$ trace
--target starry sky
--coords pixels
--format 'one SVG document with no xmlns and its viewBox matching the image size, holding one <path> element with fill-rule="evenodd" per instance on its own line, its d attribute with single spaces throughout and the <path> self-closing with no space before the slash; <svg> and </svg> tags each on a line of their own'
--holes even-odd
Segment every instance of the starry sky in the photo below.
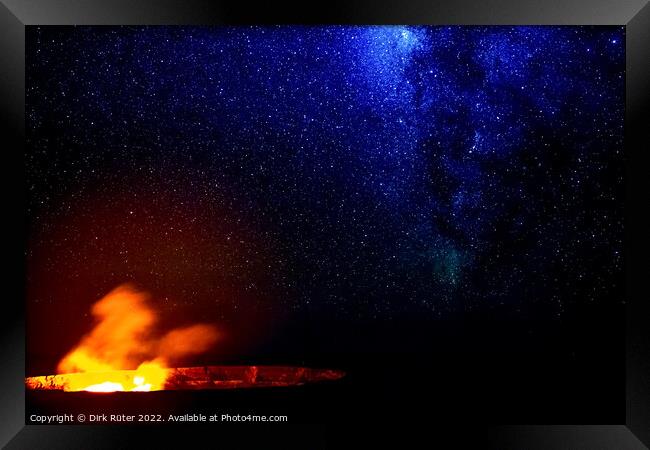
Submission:
<svg viewBox="0 0 650 450">
<path fill-rule="evenodd" d="M 567 310 L 588 303 L 622 302 L 623 143 L 625 38 L 624 27 L 273 26 L 267 27 L 28 27 L 26 36 L 27 210 L 28 225 L 27 270 L 28 321 L 45 330 L 75 328 L 87 319 L 89 305 L 121 283 L 132 282 L 151 293 L 159 310 L 172 317 L 260 323 L 296 313 L 355 320 L 419 317 L 443 318 L 484 309 L 504 317 L 548 316 L 561 319 Z"/>
</svg>

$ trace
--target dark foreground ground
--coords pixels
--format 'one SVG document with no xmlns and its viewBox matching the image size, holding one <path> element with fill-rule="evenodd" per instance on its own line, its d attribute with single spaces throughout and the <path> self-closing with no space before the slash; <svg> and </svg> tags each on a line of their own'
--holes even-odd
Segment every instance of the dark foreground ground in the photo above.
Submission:
<svg viewBox="0 0 650 450">
<path fill-rule="evenodd" d="M 104 394 L 28 391 L 26 395 L 26 424 L 35 423 L 29 418 L 34 414 L 85 414 L 89 425 L 91 415 L 107 414 L 146 415 L 167 422 L 169 414 L 240 415 L 286 415 L 290 423 L 432 422 L 506 424 L 599 424 L 625 423 L 624 317 L 611 309 L 601 313 L 597 311 L 561 322 L 549 323 L 517 321 L 483 321 L 472 324 L 454 322 L 359 325 L 338 324 L 335 335 L 340 348 L 347 347 L 346 351 L 330 352 L 309 330 L 295 329 L 274 341 L 275 348 L 287 348 L 300 335 L 303 358 L 293 358 L 289 352 L 264 352 L 255 363 L 293 365 L 344 370 L 346 375 L 343 379 L 299 386 L 247 389 Z"/>
</svg>

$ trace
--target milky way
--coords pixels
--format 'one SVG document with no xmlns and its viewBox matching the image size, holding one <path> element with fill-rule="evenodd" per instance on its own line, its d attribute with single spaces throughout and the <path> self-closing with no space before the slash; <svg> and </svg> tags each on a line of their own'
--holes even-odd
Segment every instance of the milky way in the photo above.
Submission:
<svg viewBox="0 0 650 450">
<path fill-rule="evenodd" d="M 90 302 L 129 279 L 156 293 L 165 308 L 200 306 L 203 315 L 235 316 L 240 309 L 321 314 L 344 318 L 388 318 L 403 315 L 442 317 L 457 312 L 485 309 L 516 316 L 545 313 L 558 318 L 574 304 L 621 301 L 625 28 L 619 27 L 326 27 L 179 28 L 175 27 L 29 27 L 27 33 L 27 58 L 28 298 L 35 303 L 63 309 L 72 297 L 85 296 Z"/>
</svg>

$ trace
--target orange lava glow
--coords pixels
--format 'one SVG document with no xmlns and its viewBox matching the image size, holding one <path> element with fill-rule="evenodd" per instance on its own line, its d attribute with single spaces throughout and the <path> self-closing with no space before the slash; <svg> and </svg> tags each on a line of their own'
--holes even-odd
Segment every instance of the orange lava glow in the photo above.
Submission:
<svg viewBox="0 0 650 450">
<path fill-rule="evenodd" d="M 170 367 L 171 364 L 208 350 L 218 338 L 218 333 L 212 325 L 198 324 L 177 328 L 162 334 L 154 329 L 158 318 L 148 304 L 148 296 L 128 285 L 122 285 L 94 304 L 91 311 L 96 320 L 95 326 L 75 347 L 62 358 L 57 367 L 58 374 L 25 378 L 25 386 L 31 390 L 104 393 L 113 392 L 143 392 L 163 390 L 232 389 L 297 386 L 308 383 L 337 380 L 345 376 L 343 371 L 290 366 L 226 366 Z"/>
<path fill-rule="evenodd" d="M 148 362 L 142 364 L 135 370 L 117 370 L 98 372 L 85 372 L 69 374 L 59 377 L 65 380 L 63 386 L 63 390 L 72 392 L 77 391 L 102 392 L 128 391 L 135 392 L 152 391 L 164 389 L 165 384 L 168 374 L 168 369 L 161 366 L 157 363 Z"/>
<path fill-rule="evenodd" d="M 290 366 L 201 366 L 203 367 L 163 368 L 165 380 L 163 390 L 194 390 L 260 388 L 298 386 L 308 383 L 324 382 L 337 380 L 345 376 L 344 371 Z M 33 377 L 26 378 L 26 387 L 31 390 L 62 391 L 80 390 L 94 392 L 135 391 L 158 390 L 158 388 L 146 386 L 146 376 L 136 370 L 121 370 L 105 373 L 75 373 Z M 76 386 L 83 387 L 80 389 L 71 389 Z"/>
<path fill-rule="evenodd" d="M 110 392 L 121 391 L 151 391 L 163 389 L 169 374 L 168 365 L 170 361 L 204 352 L 212 346 L 218 337 L 217 331 L 212 325 L 198 324 L 172 330 L 161 336 L 155 334 L 156 315 L 147 303 L 148 296 L 128 285 L 122 285 L 111 292 L 92 306 L 92 314 L 98 320 L 95 326 L 59 363 L 57 368 L 58 374 L 66 374 L 63 390 L 68 391 Z"/>
</svg>

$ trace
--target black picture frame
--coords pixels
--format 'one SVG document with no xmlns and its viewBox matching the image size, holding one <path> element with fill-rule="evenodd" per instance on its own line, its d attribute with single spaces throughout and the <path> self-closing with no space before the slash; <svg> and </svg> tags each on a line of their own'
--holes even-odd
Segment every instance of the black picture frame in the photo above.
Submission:
<svg viewBox="0 0 650 450">
<path fill-rule="evenodd" d="M 24 238 L 23 177 L 25 89 L 25 25 L 155 25 L 284 23 L 345 24 L 586 25 L 626 25 L 626 146 L 625 256 L 627 289 L 626 364 L 626 422 L 619 424 L 569 425 L 483 426 L 457 424 L 459 428 L 438 430 L 434 424 L 426 431 L 432 445 L 442 439 L 455 443 L 480 442 L 482 448 L 543 449 L 640 449 L 650 446 L 650 342 L 643 333 L 650 325 L 650 315 L 644 294 L 644 262 L 648 224 L 644 212 L 647 207 L 648 178 L 645 173 L 648 145 L 648 106 L 650 98 L 650 5 L 642 0 L 622 2 L 614 0 L 568 0 L 547 2 L 504 0 L 474 1 L 460 0 L 398 2 L 374 1 L 324 2 L 285 7 L 272 3 L 253 5 L 246 2 L 195 0 L 174 0 L 116 1 L 88 0 L 33 1 L 5 0 L 0 5 L 0 88 L 2 92 L 2 124 L 6 127 L 4 153 L 5 210 L 7 286 L 1 331 L 2 349 L 2 369 L 0 373 L 0 443 L 7 448 L 129 448 L 132 441 L 154 437 L 160 443 L 190 442 L 198 438 L 217 439 L 224 431 L 196 425 L 188 427 L 56 426 L 24 425 L 25 323 L 24 305 Z M 288 427 L 251 433 L 239 428 L 234 431 L 239 442 L 266 441 L 266 433 L 281 434 L 287 445 L 308 448 L 366 443 L 371 437 L 367 431 L 353 438 L 336 430 L 315 426 L 298 429 Z M 412 433 L 400 435 L 401 446 L 408 448 Z M 372 430 L 376 437 L 387 431 Z"/>
</svg>

